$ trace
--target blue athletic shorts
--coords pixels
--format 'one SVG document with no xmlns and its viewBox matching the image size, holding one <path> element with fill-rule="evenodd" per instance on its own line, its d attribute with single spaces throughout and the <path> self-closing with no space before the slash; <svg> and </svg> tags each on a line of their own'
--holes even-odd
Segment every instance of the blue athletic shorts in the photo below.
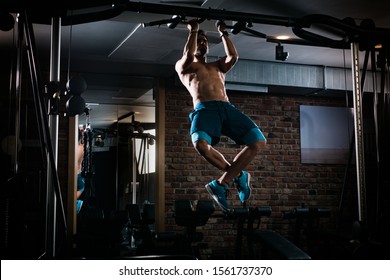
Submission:
<svg viewBox="0 0 390 280">
<path fill-rule="evenodd" d="M 231 103 L 222 101 L 206 101 L 197 104 L 193 111 L 188 115 L 191 122 L 191 127 L 190 132 L 193 144 L 200 139 L 204 139 L 212 146 L 216 145 L 220 140 L 221 135 L 224 135 L 232 139 L 236 144 L 243 145 L 247 145 L 259 140 L 266 140 L 266 139 L 258 126 L 247 116 L 239 110 Z"/>
<path fill-rule="evenodd" d="M 78 173 L 77 176 L 77 191 L 83 191 L 85 187 L 85 180 L 81 175 L 81 173 Z"/>
</svg>

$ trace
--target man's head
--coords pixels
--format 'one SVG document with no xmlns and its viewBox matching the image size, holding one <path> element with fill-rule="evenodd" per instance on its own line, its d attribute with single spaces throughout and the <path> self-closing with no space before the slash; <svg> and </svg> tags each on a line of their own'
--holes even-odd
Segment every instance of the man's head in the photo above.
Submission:
<svg viewBox="0 0 390 280">
<path fill-rule="evenodd" d="M 197 41 L 197 46 L 195 55 L 198 56 L 202 57 L 206 55 L 208 52 L 208 39 L 204 31 L 202 30 L 198 30 Z"/>
</svg>

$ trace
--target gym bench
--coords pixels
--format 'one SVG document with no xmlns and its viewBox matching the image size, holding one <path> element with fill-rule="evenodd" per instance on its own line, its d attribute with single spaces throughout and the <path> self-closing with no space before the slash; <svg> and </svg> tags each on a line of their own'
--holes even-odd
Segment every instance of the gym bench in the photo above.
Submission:
<svg viewBox="0 0 390 280">
<path fill-rule="evenodd" d="M 262 259 L 277 259 L 300 260 L 309 260 L 312 258 L 293 243 L 276 232 L 268 230 L 255 230 L 253 234 L 255 239 L 260 241 L 262 245 L 261 254 Z M 274 253 L 271 257 L 271 250 Z"/>
<path fill-rule="evenodd" d="M 244 204 L 244 208 L 236 208 L 228 214 L 225 214 L 225 219 L 238 219 L 238 224 L 236 242 L 236 259 L 242 259 L 241 255 L 242 241 L 244 233 L 244 224 L 247 223 L 245 234 L 246 232 L 248 253 L 250 258 L 254 259 L 257 252 L 255 242 L 259 243 L 261 247 L 258 254 L 261 259 L 296 259 L 308 260 L 312 258 L 293 243 L 275 231 L 259 229 L 261 217 L 271 215 L 272 211 L 271 207 L 255 207 L 247 208 Z M 257 225 L 255 225 L 255 221 L 257 221 Z"/>
</svg>

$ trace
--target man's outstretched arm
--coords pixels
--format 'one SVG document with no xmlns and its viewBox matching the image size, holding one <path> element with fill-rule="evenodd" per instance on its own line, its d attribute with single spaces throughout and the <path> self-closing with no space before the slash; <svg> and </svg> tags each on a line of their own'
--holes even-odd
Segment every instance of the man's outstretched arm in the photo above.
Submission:
<svg viewBox="0 0 390 280">
<path fill-rule="evenodd" d="M 220 60 L 220 66 L 221 70 L 225 73 L 227 72 L 234 66 L 238 59 L 238 53 L 234 45 L 230 39 L 226 30 L 225 29 L 226 26 L 224 24 L 220 24 L 219 26 L 218 24 L 218 30 L 221 36 L 222 41 L 223 43 L 226 56 L 225 58 Z"/>
<path fill-rule="evenodd" d="M 177 61 L 175 67 L 176 71 L 180 74 L 184 72 L 184 71 L 194 60 L 195 53 L 197 41 L 197 34 L 199 27 L 198 21 L 195 19 L 188 22 L 187 27 L 188 28 L 190 32 L 187 39 L 186 43 L 184 47 L 183 54 L 182 58 Z"/>
</svg>

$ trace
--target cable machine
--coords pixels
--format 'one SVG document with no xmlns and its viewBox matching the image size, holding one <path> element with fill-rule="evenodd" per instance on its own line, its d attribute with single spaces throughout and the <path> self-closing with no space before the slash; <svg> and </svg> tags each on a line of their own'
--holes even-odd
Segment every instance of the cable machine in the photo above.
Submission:
<svg viewBox="0 0 390 280">
<path fill-rule="evenodd" d="M 131 203 L 140 205 L 146 201 L 150 202 L 150 198 L 151 193 L 150 186 L 150 150 L 150 146 L 154 144 L 155 140 L 155 136 L 149 133 L 145 133 L 142 124 L 134 121 L 134 115 L 132 121 L 128 130 L 130 131 L 128 142 L 129 140 L 129 150 L 131 155 L 129 159 L 130 163 L 129 167 L 131 168 L 131 192 L 132 194 Z"/>
<path fill-rule="evenodd" d="M 40 147 L 42 165 L 45 170 L 42 177 L 45 177 L 44 181 L 38 183 L 46 186 L 44 193 L 44 210 L 45 214 L 44 223 L 45 237 L 41 252 L 38 258 L 45 258 L 49 259 L 57 257 L 61 253 L 67 237 L 67 226 L 63 202 L 57 170 L 58 128 L 58 113 L 59 89 L 58 85 L 59 69 L 60 18 L 52 18 L 52 33 L 50 64 L 50 82 L 44 86 L 42 80 L 37 58 L 32 24 L 29 20 L 28 13 L 24 11 L 18 15 L 17 36 L 17 42 L 18 50 L 15 63 L 17 72 L 10 74 L 18 76 L 12 81 L 12 85 L 16 90 L 19 99 L 21 93 L 21 89 L 24 85 L 22 82 L 22 71 L 24 63 L 27 63 L 31 89 L 37 122 L 38 133 L 40 142 Z M 21 177 L 26 176 L 26 170 L 19 170 L 19 157 L 15 156 L 14 177 Z M 19 139 L 20 127 L 20 115 L 21 111 L 20 108 L 16 110 L 16 117 L 15 134 Z M 22 187 L 23 180 L 20 180 L 16 183 L 18 188 Z M 18 102 L 20 107 L 20 98 Z"/>
</svg>

